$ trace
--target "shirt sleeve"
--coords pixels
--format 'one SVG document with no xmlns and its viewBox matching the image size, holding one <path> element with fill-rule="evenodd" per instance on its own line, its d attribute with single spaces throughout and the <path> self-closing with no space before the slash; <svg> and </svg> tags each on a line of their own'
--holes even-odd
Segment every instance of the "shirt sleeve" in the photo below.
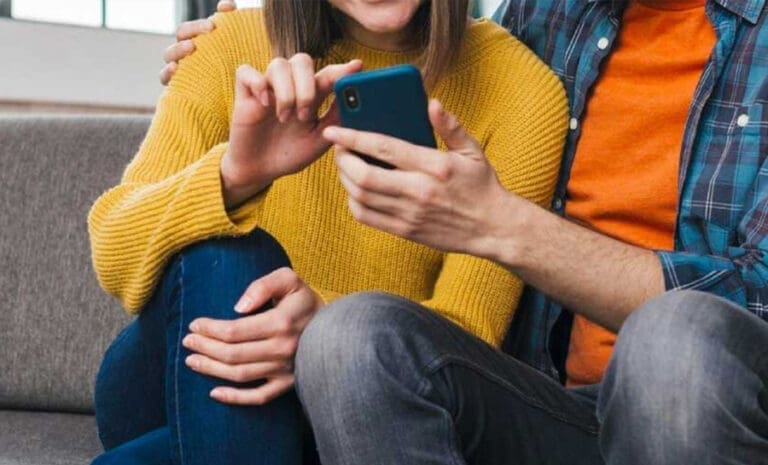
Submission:
<svg viewBox="0 0 768 465">
<path fill-rule="evenodd" d="M 700 254 L 682 251 L 656 251 L 662 265 L 666 290 L 698 290 L 715 294 L 730 300 L 754 313 L 763 319 L 768 320 L 768 242 L 768 174 L 759 174 L 751 204 L 747 206 L 745 215 L 740 222 L 733 245 L 727 248 L 722 255 L 714 255 Z M 728 234 L 728 232 L 714 225 L 706 225 L 709 234 Z M 768 165 L 764 165 L 759 173 L 768 173 Z"/>
<path fill-rule="evenodd" d="M 735 232 L 714 224 L 704 223 L 702 233 L 708 241 L 716 238 L 727 241 L 730 245 L 721 253 L 702 254 L 685 251 L 656 251 L 663 270 L 666 290 L 697 290 L 712 293 L 732 301 L 768 321 L 768 228 L 768 160 L 765 160 L 759 170 L 757 176 L 743 209 L 744 213 Z"/>
</svg>

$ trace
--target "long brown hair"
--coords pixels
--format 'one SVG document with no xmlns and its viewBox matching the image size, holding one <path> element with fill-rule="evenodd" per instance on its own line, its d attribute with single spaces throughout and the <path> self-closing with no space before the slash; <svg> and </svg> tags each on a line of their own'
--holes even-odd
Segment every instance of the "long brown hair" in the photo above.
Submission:
<svg viewBox="0 0 768 465">
<path fill-rule="evenodd" d="M 315 58 L 321 58 L 325 56 L 333 43 L 342 38 L 343 33 L 337 15 L 328 0 L 265 0 L 264 5 L 265 20 L 275 54 L 279 56 L 289 57 L 297 53 L 304 52 Z M 453 62 L 456 51 L 460 49 L 466 28 L 470 0 L 426 0 L 419 8 L 411 23 L 417 46 L 423 51 L 418 62 L 429 85 L 434 85 Z"/>
</svg>

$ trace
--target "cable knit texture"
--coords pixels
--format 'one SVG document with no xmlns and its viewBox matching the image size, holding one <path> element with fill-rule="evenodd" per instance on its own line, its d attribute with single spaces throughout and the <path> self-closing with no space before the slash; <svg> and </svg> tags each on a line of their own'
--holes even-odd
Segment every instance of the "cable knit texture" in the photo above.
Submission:
<svg viewBox="0 0 768 465">
<path fill-rule="evenodd" d="M 245 235 L 258 227 L 268 231 L 284 245 L 298 274 L 327 301 L 356 291 L 379 290 L 401 295 L 430 307 L 493 345 L 500 345 L 522 291 L 522 282 L 495 263 L 464 255 L 443 253 L 358 224 L 350 215 L 331 152 L 300 173 L 276 180 L 273 185 L 235 211 L 225 210 L 220 179 L 220 161 L 226 150 L 234 99 L 234 75 L 239 65 L 246 63 L 264 71 L 273 55 L 260 10 L 253 9 L 218 15 L 214 32 L 196 39 L 197 52 L 182 61 L 174 79 L 161 98 L 151 127 L 135 159 L 128 165 L 120 185 L 100 196 L 88 217 L 94 265 L 102 287 L 119 299 L 130 313 L 138 313 L 151 295 L 169 257 L 192 243 L 216 237 Z M 559 80 L 530 50 L 499 27 L 484 19 L 470 26 L 462 50 L 458 50 L 454 64 L 429 95 L 440 100 L 480 142 L 505 187 L 543 206 L 549 203 L 558 171 L 567 123 L 567 100 Z M 345 40 L 337 42 L 317 66 L 361 58 L 367 70 L 416 60 L 418 54 L 385 52 Z M 515 215 L 510 210 L 497 213 Z"/>
</svg>

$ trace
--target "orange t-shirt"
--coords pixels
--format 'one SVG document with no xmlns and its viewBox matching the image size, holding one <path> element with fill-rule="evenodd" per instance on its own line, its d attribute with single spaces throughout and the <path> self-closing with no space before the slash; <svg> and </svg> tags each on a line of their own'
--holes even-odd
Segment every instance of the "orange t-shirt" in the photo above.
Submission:
<svg viewBox="0 0 768 465">
<path fill-rule="evenodd" d="M 566 212 L 570 218 L 606 235 L 644 248 L 668 250 L 672 248 L 677 208 L 679 162 L 685 123 L 694 92 L 716 40 L 715 31 L 705 13 L 704 0 L 636 0 L 627 7 L 615 49 L 607 59 L 588 106 L 568 186 L 569 201 Z M 593 384 L 601 380 L 615 342 L 614 334 L 576 314 L 574 320 L 566 368 L 569 385 Z"/>
</svg>

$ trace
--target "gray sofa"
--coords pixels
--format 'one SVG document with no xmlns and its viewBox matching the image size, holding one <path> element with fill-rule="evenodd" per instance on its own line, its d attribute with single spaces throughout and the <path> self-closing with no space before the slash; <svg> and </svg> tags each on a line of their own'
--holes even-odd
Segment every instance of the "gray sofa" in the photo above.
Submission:
<svg viewBox="0 0 768 465">
<path fill-rule="evenodd" d="M 116 334 L 129 320 L 116 302 L 101 291 L 92 270 L 86 224 L 87 210 L 100 193 L 117 182 L 122 171 L 138 147 L 149 123 L 146 117 L 0 117 L 0 465 L 86 465 L 100 450 L 93 415 L 93 382 L 103 351 Z"/>
</svg>

